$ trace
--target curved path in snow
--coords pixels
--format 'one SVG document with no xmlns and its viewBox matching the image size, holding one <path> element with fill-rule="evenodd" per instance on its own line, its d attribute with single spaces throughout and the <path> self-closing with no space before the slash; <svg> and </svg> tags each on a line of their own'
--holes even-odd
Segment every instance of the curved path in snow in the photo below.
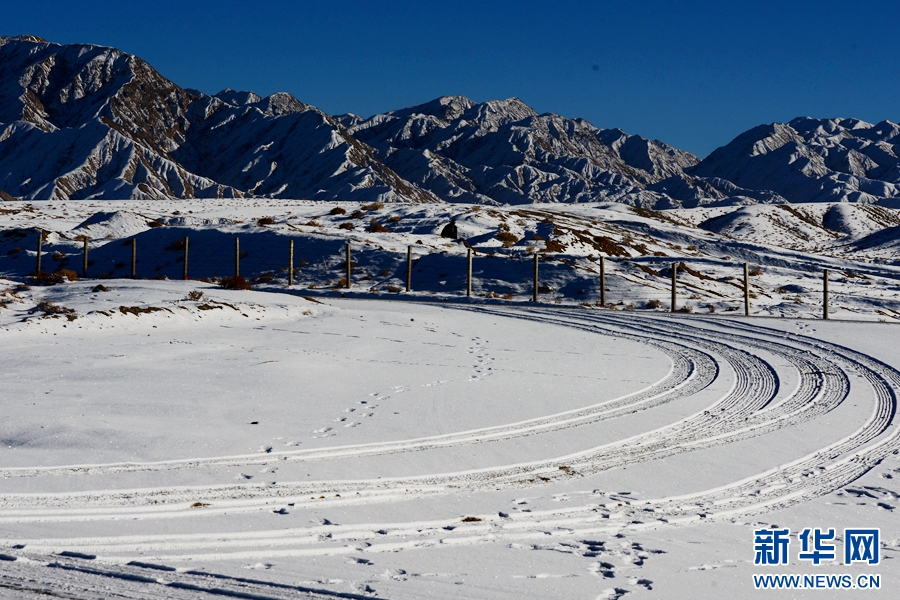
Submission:
<svg viewBox="0 0 900 600">
<path fill-rule="evenodd" d="M 612 495 L 576 506 L 534 512 L 478 514 L 467 523 L 454 514 L 435 519 L 314 526 L 250 532 L 107 536 L 58 539 L 0 540 L 1 558 L 83 569 L 87 559 L 64 552 L 96 556 L 91 562 L 140 579 L 150 568 L 133 560 L 154 562 L 385 552 L 442 545 L 490 542 L 521 543 L 554 536 L 569 539 L 604 533 L 674 526 L 704 520 L 737 519 L 802 502 L 848 485 L 900 446 L 900 425 L 896 416 L 900 371 L 854 349 L 741 321 L 642 316 L 620 312 L 543 308 L 469 307 L 461 309 L 624 337 L 654 346 L 672 359 L 669 375 L 647 389 L 602 403 L 543 417 L 499 426 L 407 440 L 278 453 L 173 461 L 10 469 L 0 470 L 1 477 L 81 476 L 145 470 L 181 470 L 213 465 L 248 465 L 276 459 L 301 462 L 341 460 L 479 444 L 586 426 L 689 397 L 720 383 L 721 393 L 701 411 L 628 437 L 543 460 L 456 472 L 366 480 L 280 482 L 275 487 L 256 484 L 193 486 L 51 494 L 0 494 L 0 524 L 204 517 L 267 510 L 290 503 L 294 508 L 383 503 L 467 492 L 528 488 L 566 481 L 569 489 L 580 480 L 610 469 L 748 440 L 807 422 L 838 408 L 853 393 L 871 402 L 871 411 L 850 434 L 824 441 L 813 451 L 758 473 L 709 489 L 699 489 L 675 496 L 635 499 Z M 266 589 L 269 598 L 298 591 Z M 199 511 L 190 507 L 198 498 L 211 505 Z M 201 575 L 179 574 L 186 580 Z"/>
</svg>

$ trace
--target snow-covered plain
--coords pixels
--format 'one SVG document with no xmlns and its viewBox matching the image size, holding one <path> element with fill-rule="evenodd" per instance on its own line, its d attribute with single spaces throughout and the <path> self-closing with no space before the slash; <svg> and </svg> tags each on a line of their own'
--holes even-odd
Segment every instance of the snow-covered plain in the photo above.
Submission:
<svg viewBox="0 0 900 600">
<path fill-rule="evenodd" d="M 373 281 L 356 294 L 326 287 L 319 277 L 340 275 L 338 261 L 300 270 L 292 289 L 276 278 L 252 291 L 223 290 L 211 282 L 139 279 L 81 280 L 50 286 L 22 285 L 31 254 L 3 261 L 7 279 L 0 281 L 0 401 L 0 594 L 25 597 L 49 591 L 62 597 L 191 598 L 225 594 L 238 597 L 534 598 L 755 597 L 752 573 L 880 573 L 884 591 L 897 587 L 900 532 L 894 512 L 900 497 L 900 439 L 895 405 L 900 387 L 899 328 L 891 323 L 730 316 L 724 308 L 711 315 L 615 310 L 595 305 L 596 288 L 573 294 L 571 264 L 541 263 L 554 288 L 530 304 L 527 279 L 508 302 L 485 298 L 495 281 L 478 277 L 475 298 L 467 300 L 454 279 L 419 272 L 420 293 L 381 293 Z M 891 275 L 892 264 L 719 239 L 689 227 L 689 216 L 672 213 L 683 225 L 607 207 L 587 206 L 532 213 L 463 212 L 457 221 L 482 261 L 509 261 L 528 273 L 528 228 L 534 226 L 573 252 L 565 260 L 590 262 L 588 250 L 565 240 L 567 223 L 587 223 L 627 249 L 644 243 L 710 269 L 724 268 L 724 253 L 752 252 L 764 269 L 756 289 L 768 292 L 779 283 L 773 272 L 799 277 L 813 260 Z M 301 228 L 297 240 L 334 243 L 336 251 L 352 234 L 379 261 L 359 259 L 360 278 L 405 255 L 406 242 L 464 258 L 465 247 L 436 234 L 447 220 L 420 207 L 389 207 L 378 218 L 403 214 L 393 234 L 336 229 L 321 206 L 180 207 L 122 204 L 133 214 L 186 220 L 132 232 L 123 212 L 90 224 L 107 247 L 135 235 L 217 235 L 274 235 L 270 228 Z M 876 566 L 810 565 L 797 560 L 797 532 L 811 528 L 880 527 L 882 562 Z M 66 250 L 70 269 L 79 257 L 72 228 L 86 220 L 91 206 L 73 201 L 7 213 L 7 231 L 48 230 L 48 256 Z M 789 567 L 754 566 L 753 531 L 775 525 L 793 533 Z M 321 228 L 278 217 L 273 227 L 254 223 L 276 209 L 319 221 Z M 523 244 L 504 249 L 493 235 L 503 221 Z M 711 276 L 694 280 L 702 294 L 730 284 Z M 405 272 L 395 264 L 385 279 L 400 286 Z M 248 276 L 261 272 L 250 244 Z M 634 261 L 673 259 L 635 252 Z M 771 301 L 763 314 L 776 315 L 781 298 Z M 652 279 L 616 290 L 645 290 Z M 104 245 L 91 247 L 99 266 Z"/>
</svg>

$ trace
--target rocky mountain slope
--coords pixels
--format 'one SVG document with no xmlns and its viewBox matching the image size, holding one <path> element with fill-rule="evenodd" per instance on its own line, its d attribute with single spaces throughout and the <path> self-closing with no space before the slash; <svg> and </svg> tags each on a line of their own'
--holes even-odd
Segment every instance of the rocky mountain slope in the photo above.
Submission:
<svg viewBox="0 0 900 600">
<path fill-rule="evenodd" d="M 479 103 L 461 96 L 445 96 L 424 104 L 365 118 L 352 114 L 331 116 L 282 92 L 263 98 L 251 92 L 225 90 L 212 96 L 179 87 L 139 58 L 112 48 L 89 45 L 57 45 L 32 36 L 0 37 L 0 199 L 266 197 L 423 203 L 444 201 L 501 205 L 558 202 L 619 202 L 653 208 L 736 206 L 792 202 L 851 201 L 896 206 L 900 188 L 900 126 L 887 121 L 874 125 L 851 119 L 817 120 L 806 118 L 754 128 L 702 160 L 667 144 L 550 113 L 539 114 L 517 98 Z"/>
<path fill-rule="evenodd" d="M 803 116 L 787 124 L 775 123 L 756 127 L 742 134 L 727 145 L 718 149 L 689 171 L 694 176 L 722 178 L 740 186 L 758 190 L 768 189 L 793 202 L 860 202 L 896 205 L 896 201 L 884 202 L 900 195 L 900 126 L 887 120 L 873 125 L 856 119 L 814 119 Z"/>
</svg>

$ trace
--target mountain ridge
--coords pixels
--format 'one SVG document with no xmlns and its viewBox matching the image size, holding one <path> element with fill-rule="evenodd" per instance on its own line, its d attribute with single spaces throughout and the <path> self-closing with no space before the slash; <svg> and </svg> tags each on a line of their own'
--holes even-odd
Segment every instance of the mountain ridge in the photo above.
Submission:
<svg viewBox="0 0 900 600">
<path fill-rule="evenodd" d="M 765 203 L 850 201 L 896 206 L 900 191 L 900 126 L 886 120 L 873 125 L 856 119 L 798 119 L 754 127 L 702 159 L 663 142 L 613 129 L 598 129 L 585 120 L 536 111 L 516 97 L 478 103 L 464 96 L 443 96 L 424 103 L 364 118 L 356 114 L 329 115 L 283 91 L 267 96 L 227 88 L 213 95 L 177 86 L 138 57 L 113 48 L 89 44 L 58 45 L 34 36 L 0 37 L 0 199 L 257 197 L 398 202 L 470 202 L 488 204 L 613 201 L 655 209 Z"/>
</svg>

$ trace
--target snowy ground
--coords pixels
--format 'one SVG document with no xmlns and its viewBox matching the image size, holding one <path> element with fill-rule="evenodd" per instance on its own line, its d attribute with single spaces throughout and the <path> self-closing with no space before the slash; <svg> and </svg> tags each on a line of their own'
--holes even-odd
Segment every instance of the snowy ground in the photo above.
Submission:
<svg viewBox="0 0 900 600">
<path fill-rule="evenodd" d="M 900 384 L 899 327 L 890 324 L 625 312 L 581 306 L 428 302 L 309 296 L 309 290 L 227 291 L 200 281 L 112 280 L 95 292 L 96 280 L 41 287 L 0 280 L 5 308 L 0 309 L 0 395 L 5 410 L 0 429 L 0 594 L 28 597 L 48 591 L 63 598 L 195 598 L 214 594 L 253 598 L 575 598 L 804 597 L 752 590 L 752 573 L 872 573 L 882 575 L 882 597 L 900 581 L 900 529 L 894 512 L 900 498 L 900 431 L 895 408 Z M 810 528 L 881 527 L 880 565 L 808 564 L 798 561 L 796 533 Z M 773 526 L 792 529 L 791 566 L 754 566 L 754 529 Z"/>
</svg>

